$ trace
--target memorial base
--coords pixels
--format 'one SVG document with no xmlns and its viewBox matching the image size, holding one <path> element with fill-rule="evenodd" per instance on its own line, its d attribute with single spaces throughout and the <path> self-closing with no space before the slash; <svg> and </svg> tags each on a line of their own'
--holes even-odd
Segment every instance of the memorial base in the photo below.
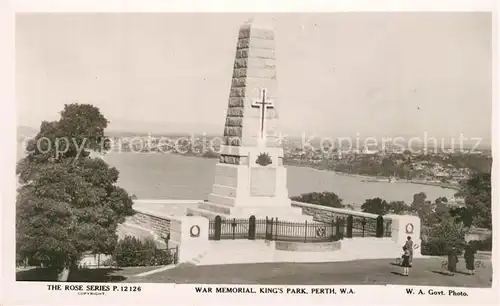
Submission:
<svg viewBox="0 0 500 306">
<path fill-rule="evenodd" d="M 302 209 L 300 208 L 289 206 L 241 206 L 229 207 L 227 206 L 209 202 L 200 202 L 197 208 L 187 208 L 187 214 L 193 216 L 202 216 L 213 220 L 218 215 L 222 218 L 230 218 L 247 219 L 253 215 L 258 219 L 273 218 L 285 221 L 294 221 L 296 222 L 311 221 L 314 217 L 302 214 Z"/>
<path fill-rule="evenodd" d="M 302 209 L 291 205 L 291 201 L 288 197 L 288 191 L 286 186 L 287 176 L 287 169 L 282 165 L 283 148 L 251 147 L 238 147 L 224 146 L 221 150 L 222 156 L 231 157 L 226 159 L 222 158 L 215 168 L 215 180 L 207 200 L 199 203 L 197 208 L 188 208 L 187 215 L 202 216 L 212 219 L 218 215 L 222 218 L 239 218 L 246 219 L 253 215 L 258 219 L 271 218 L 277 218 L 284 221 L 293 221 L 297 222 L 312 221 L 312 216 L 302 215 Z M 268 164 L 263 166 L 256 162 L 261 153 L 267 153 L 272 161 Z"/>
</svg>

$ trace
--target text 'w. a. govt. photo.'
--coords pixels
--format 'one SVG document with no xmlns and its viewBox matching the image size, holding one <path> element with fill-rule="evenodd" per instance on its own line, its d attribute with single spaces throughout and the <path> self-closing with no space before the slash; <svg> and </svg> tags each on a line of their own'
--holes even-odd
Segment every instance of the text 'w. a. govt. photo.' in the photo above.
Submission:
<svg viewBox="0 0 500 306">
<path fill-rule="evenodd" d="M 300 296 L 353 296 L 374 285 L 382 299 L 389 285 L 399 285 L 399 293 L 409 298 L 470 297 L 479 288 L 492 289 L 492 200 L 491 196 L 492 138 L 492 19 L 490 13 L 356 12 L 348 13 L 185 13 L 21 14 L 16 17 L 16 71 L 17 126 L 16 283 L 41 282 L 47 292 L 66 291 L 78 295 L 147 295 L 149 284 L 184 284 L 191 295 Z"/>
</svg>

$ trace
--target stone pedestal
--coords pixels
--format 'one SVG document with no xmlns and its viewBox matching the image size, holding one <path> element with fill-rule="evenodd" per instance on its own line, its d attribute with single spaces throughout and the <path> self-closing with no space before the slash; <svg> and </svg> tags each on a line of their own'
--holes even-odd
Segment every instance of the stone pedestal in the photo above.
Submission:
<svg viewBox="0 0 500 306">
<path fill-rule="evenodd" d="M 407 241 L 407 237 L 410 236 L 412 239 L 414 247 L 413 249 L 414 257 L 421 256 L 421 240 L 420 236 L 421 226 L 420 218 L 416 216 L 404 215 L 385 215 L 384 219 L 392 219 L 391 230 L 391 238 L 396 244 L 401 245 L 401 249 Z"/>
<path fill-rule="evenodd" d="M 163 245 L 166 243 L 164 239 L 169 233 L 170 237 L 168 245 L 171 248 L 179 246 L 178 263 L 191 262 L 201 254 L 205 253 L 209 248 L 209 220 L 203 217 L 173 216 L 161 210 L 151 208 L 143 205 L 138 207 L 134 205 L 135 215 L 128 219 L 125 224 L 134 228 L 143 230 L 159 243 Z"/>
<path fill-rule="evenodd" d="M 217 163 L 215 171 L 215 181 L 207 200 L 200 203 L 197 209 L 188 209 L 188 214 L 199 215 L 212 218 L 218 215 L 222 217 L 247 218 L 252 215 L 258 218 L 277 218 L 281 220 L 298 221 L 312 220 L 311 216 L 302 215 L 302 208 L 292 207 L 286 186 L 287 178 L 286 168 L 282 165 L 283 150 L 279 148 L 255 147 L 225 147 L 221 150 L 229 155 L 238 157 L 239 164 Z M 270 158 L 271 164 L 262 166 L 257 163 L 258 156 L 263 153 L 267 154 Z"/>
<path fill-rule="evenodd" d="M 177 221 L 172 223 L 172 226 L 176 225 L 179 226 L 178 231 L 180 235 L 179 254 L 179 263 L 190 262 L 198 256 L 209 249 L 209 228 L 208 219 L 201 217 L 182 217 L 175 220 Z"/>
</svg>

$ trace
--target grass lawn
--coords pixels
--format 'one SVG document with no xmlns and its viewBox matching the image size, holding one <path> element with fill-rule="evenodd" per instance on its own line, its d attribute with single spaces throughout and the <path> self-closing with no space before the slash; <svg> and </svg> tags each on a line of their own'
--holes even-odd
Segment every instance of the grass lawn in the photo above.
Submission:
<svg viewBox="0 0 500 306">
<path fill-rule="evenodd" d="M 385 259 L 375 260 L 363 260 L 347 262 L 321 263 L 280 263 L 258 264 L 243 264 L 208 266 L 180 266 L 173 269 L 153 274 L 143 277 L 130 277 L 126 282 L 156 283 L 163 282 L 168 283 L 243 284 L 322 285 L 370 284 L 374 285 L 395 284 L 462 287 L 492 287 L 492 267 L 490 261 L 486 261 L 483 267 L 477 269 L 474 276 L 466 275 L 463 271 L 463 259 L 459 264 L 459 272 L 452 276 L 447 275 L 446 271 L 441 267 L 442 259 L 438 258 L 415 259 L 409 277 L 401 276 L 402 268 L 393 264 L 394 260 Z"/>
</svg>

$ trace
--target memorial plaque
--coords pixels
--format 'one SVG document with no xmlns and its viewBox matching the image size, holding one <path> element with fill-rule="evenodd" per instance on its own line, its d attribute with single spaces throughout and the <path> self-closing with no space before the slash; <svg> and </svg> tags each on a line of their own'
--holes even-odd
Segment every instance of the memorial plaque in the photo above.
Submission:
<svg viewBox="0 0 500 306">
<path fill-rule="evenodd" d="M 256 197 L 272 197 L 276 195 L 276 174 L 277 176 L 276 168 L 256 167 L 251 168 L 251 176 L 250 195 Z"/>
</svg>

